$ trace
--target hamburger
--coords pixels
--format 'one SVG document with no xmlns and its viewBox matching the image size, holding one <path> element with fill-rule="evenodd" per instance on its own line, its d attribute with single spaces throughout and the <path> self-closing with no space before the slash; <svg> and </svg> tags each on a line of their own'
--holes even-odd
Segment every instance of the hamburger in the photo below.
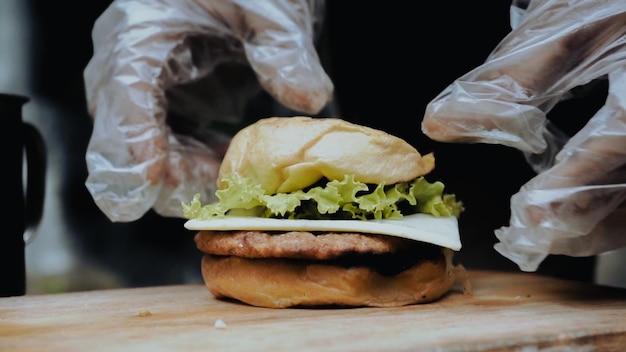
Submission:
<svg viewBox="0 0 626 352">
<path fill-rule="evenodd" d="M 277 308 L 300 306 L 356 306 L 387 307 L 432 302 L 446 294 L 455 282 L 454 252 L 461 249 L 457 220 L 464 207 L 453 194 L 445 194 L 442 182 L 428 182 L 425 177 L 435 168 L 433 153 L 423 155 L 405 141 L 382 131 L 334 118 L 315 118 L 298 116 L 265 118 L 242 129 L 234 136 L 225 155 L 218 174 L 216 201 L 204 205 L 197 194 L 189 203 L 182 203 L 186 229 L 196 231 L 195 244 L 204 254 L 201 265 L 203 279 L 210 292 L 217 298 L 231 299 L 255 306 Z"/>
</svg>

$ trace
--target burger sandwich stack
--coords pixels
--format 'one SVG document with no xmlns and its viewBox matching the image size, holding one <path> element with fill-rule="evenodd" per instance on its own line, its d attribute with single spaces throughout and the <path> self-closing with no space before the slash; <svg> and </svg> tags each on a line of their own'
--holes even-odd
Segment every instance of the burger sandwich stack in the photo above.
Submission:
<svg viewBox="0 0 626 352">
<path fill-rule="evenodd" d="M 244 128 L 234 136 L 220 167 L 215 201 L 204 205 L 198 195 L 183 207 L 187 229 L 196 231 L 195 240 L 197 246 L 204 254 L 201 265 L 204 282 L 214 297 L 234 299 L 253 306 L 280 308 L 300 306 L 350 306 L 388 307 L 431 302 L 441 298 L 452 288 L 456 277 L 453 256 L 461 247 L 457 222 L 464 205 L 451 194 L 444 194 L 444 183 L 427 181 L 426 176 L 436 167 L 433 153 L 423 155 L 407 142 L 385 132 L 335 118 L 314 118 L 297 116 L 265 118 Z"/>
</svg>

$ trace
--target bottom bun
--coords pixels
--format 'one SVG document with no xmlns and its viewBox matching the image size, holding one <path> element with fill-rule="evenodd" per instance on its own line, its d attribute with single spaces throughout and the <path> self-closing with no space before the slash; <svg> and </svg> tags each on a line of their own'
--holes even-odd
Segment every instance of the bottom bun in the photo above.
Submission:
<svg viewBox="0 0 626 352">
<path fill-rule="evenodd" d="M 440 298 L 450 290 L 455 281 L 455 271 L 452 263 L 453 251 L 442 247 L 442 255 L 436 260 L 424 260 L 394 276 L 383 276 L 370 267 L 343 267 L 316 262 L 278 259 L 250 259 L 232 256 L 205 255 L 202 260 L 202 273 L 204 281 L 210 292 L 217 298 L 231 298 L 255 306 L 274 308 L 285 308 L 295 306 L 322 306 L 326 305 L 388 307 L 430 302 Z"/>
</svg>

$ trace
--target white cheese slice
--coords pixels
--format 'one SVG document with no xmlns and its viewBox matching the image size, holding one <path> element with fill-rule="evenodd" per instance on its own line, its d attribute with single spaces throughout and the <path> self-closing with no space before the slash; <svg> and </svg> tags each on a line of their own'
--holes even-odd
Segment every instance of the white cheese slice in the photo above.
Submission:
<svg viewBox="0 0 626 352">
<path fill-rule="evenodd" d="M 190 230 L 209 230 L 218 231 L 241 230 L 282 231 L 294 230 L 309 231 L 318 231 L 357 232 L 395 236 L 434 244 L 457 251 L 461 249 L 461 244 L 458 226 L 458 221 L 456 217 L 436 217 L 425 214 L 414 214 L 404 216 L 400 219 L 372 220 L 365 221 L 355 220 L 309 220 L 301 219 L 297 220 L 230 216 L 205 220 L 190 219 L 183 225 Z"/>
</svg>

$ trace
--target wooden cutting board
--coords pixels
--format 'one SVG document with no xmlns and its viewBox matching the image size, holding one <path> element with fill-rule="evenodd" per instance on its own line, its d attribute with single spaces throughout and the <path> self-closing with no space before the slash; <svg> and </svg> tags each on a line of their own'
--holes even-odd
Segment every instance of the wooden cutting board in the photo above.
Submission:
<svg viewBox="0 0 626 352">
<path fill-rule="evenodd" d="M 404 350 L 479 351 L 626 351 L 626 290 L 559 280 L 526 273 L 510 273 L 470 271 L 469 276 L 473 289 L 472 296 L 455 291 L 434 303 L 394 308 L 306 309 L 276 309 L 260 308 L 214 299 L 204 286 L 192 285 L 110 290 L 0 298 L 0 351 L 153 351 L 164 350 L 187 351 L 294 351 L 400 351 Z"/>
</svg>

